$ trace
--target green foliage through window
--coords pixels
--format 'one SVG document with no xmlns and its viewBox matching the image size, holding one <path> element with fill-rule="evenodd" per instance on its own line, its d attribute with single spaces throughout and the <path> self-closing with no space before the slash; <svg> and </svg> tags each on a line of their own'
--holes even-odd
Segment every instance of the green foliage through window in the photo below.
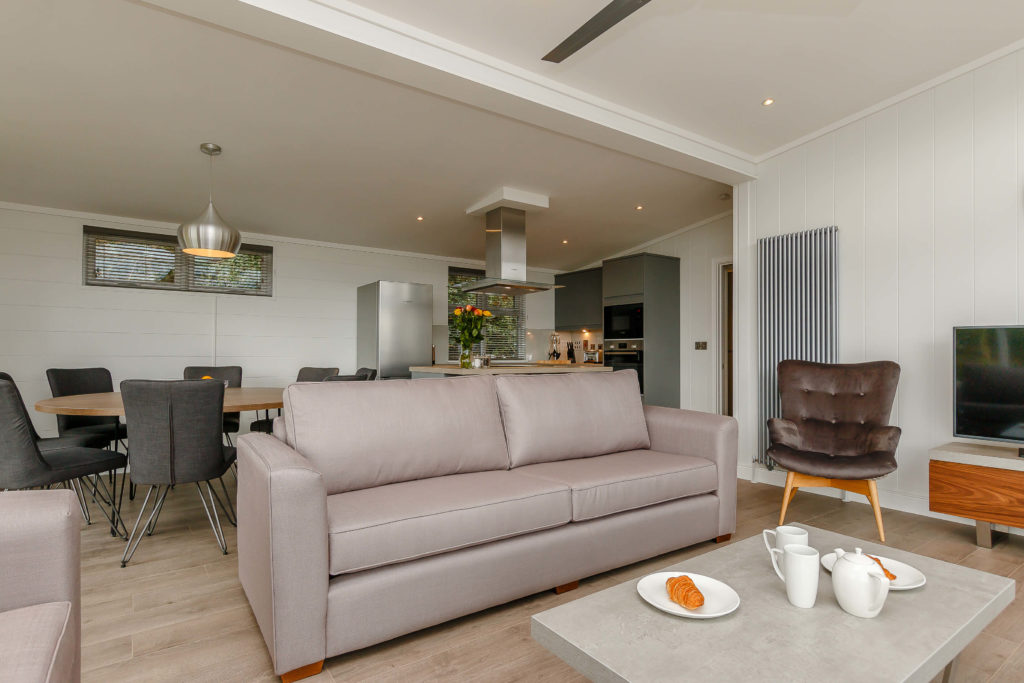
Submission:
<svg viewBox="0 0 1024 683">
<path fill-rule="evenodd" d="M 181 251 L 174 235 L 144 233 L 85 226 L 83 230 L 83 282 L 88 285 L 110 286 L 272 296 L 272 248 L 254 245 L 243 245 L 238 255 L 230 259 L 194 257 Z"/>
</svg>

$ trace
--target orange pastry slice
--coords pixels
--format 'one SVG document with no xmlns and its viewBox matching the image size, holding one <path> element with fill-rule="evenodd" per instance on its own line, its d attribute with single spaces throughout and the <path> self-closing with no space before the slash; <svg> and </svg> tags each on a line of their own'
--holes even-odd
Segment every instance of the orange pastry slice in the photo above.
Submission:
<svg viewBox="0 0 1024 683">
<path fill-rule="evenodd" d="M 671 600 L 688 610 L 692 610 L 701 607 L 704 603 L 704 596 L 696 586 L 690 577 L 684 575 L 677 577 L 672 577 L 666 581 L 666 589 Z"/>
</svg>

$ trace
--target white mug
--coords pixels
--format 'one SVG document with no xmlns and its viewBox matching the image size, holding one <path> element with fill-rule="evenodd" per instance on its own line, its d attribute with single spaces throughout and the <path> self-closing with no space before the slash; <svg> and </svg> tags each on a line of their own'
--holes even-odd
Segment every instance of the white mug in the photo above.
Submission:
<svg viewBox="0 0 1024 683">
<path fill-rule="evenodd" d="M 809 543 L 808 531 L 795 526 L 777 526 L 775 530 L 767 529 L 763 530 L 763 539 L 767 550 L 771 553 L 772 547 L 782 550 L 786 545 L 793 544 L 807 546 Z M 769 543 L 769 535 L 773 536 L 773 542 Z M 780 558 L 784 564 L 784 558 Z"/>
<path fill-rule="evenodd" d="M 803 608 L 810 608 L 814 606 L 817 594 L 819 575 L 819 553 L 816 549 L 800 544 L 788 544 L 782 549 L 774 548 L 770 549 L 773 565 L 777 575 L 785 582 L 787 597 L 792 605 Z M 780 569 L 779 559 L 785 558 L 783 564 L 784 569 Z"/>
</svg>

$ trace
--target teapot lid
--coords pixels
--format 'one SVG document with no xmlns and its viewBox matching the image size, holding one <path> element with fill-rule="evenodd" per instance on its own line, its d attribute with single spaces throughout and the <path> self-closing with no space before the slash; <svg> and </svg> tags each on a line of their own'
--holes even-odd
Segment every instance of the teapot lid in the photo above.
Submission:
<svg viewBox="0 0 1024 683">
<path fill-rule="evenodd" d="M 861 547 L 856 547 L 854 553 L 845 552 L 836 554 L 840 557 L 836 559 L 846 559 L 858 564 L 873 565 L 874 561 L 870 559 L 867 555 L 863 554 Z"/>
</svg>

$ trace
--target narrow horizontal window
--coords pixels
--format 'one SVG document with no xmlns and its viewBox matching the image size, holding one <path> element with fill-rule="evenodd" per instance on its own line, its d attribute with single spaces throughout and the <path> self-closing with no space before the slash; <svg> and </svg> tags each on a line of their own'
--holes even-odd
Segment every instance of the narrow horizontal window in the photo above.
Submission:
<svg viewBox="0 0 1024 683">
<path fill-rule="evenodd" d="M 83 283 L 89 285 L 272 296 L 273 252 L 271 247 L 243 244 L 237 257 L 229 259 L 216 259 L 190 256 L 182 251 L 173 235 L 120 230 L 83 226 Z"/>
</svg>

